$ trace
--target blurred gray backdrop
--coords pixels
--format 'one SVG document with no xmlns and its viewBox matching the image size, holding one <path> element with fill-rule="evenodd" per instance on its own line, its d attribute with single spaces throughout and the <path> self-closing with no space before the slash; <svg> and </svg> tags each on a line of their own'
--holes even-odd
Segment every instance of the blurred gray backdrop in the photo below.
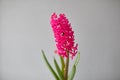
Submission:
<svg viewBox="0 0 120 80">
<path fill-rule="evenodd" d="M 59 14 L 60 13 L 65 13 L 67 17 L 72 25 L 74 32 L 75 30 L 75 35 L 76 41 L 79 45 L 79 50 L 81 53 L 81 58 L 79 63 L 77 67 L 77 72 L 74 80 L 120 80 L 120 0 L 0 0 L 0 80 L 54 80 L 53 76 L 51 74 L 45 64 L 41 56 L 41 48 L 45 51 L 48 58 L 51 64 L 53 65 L 53 56 L 58 56 L 53 53 L 56 48 L 52 31 L 49 20 L 52 13 L 55 12 Z M 71 66 L 74 61 L 71 61 Z"/>
</svg>

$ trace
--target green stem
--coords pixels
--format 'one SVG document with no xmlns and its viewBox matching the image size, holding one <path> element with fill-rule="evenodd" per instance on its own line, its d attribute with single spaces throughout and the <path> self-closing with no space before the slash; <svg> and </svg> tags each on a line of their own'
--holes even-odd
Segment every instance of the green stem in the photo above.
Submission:
<svg viewBox="0 0 120 80">
<path fill-rule="evenodd" d="M 69 53 L 67 52 L 68 53 L 68 57 L 66 58 L 66 62 L 64 72 L 64 80 L 68 80 L 68 75 L 69 63 Z"/>
</svg>

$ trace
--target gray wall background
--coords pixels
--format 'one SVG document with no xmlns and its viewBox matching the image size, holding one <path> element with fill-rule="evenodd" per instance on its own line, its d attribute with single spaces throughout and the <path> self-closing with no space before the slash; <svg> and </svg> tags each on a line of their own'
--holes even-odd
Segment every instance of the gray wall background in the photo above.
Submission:
<svg viewBox="0 0 120 80">
<path fill-rule="evenodd" d="M 77 72 L 75 78 L 75 80 L 120 80 L 120 0 L 1 0 L 0 3 L 0 80 L 54 80 L 53 76 L 51 74 L 47 68 L 42 58 L 40 52 L 42 48 L 45 51 L 48 58 L 51 64 L 53 64 L 53 56 L 56 56 L 53 52 L 55 48 L 55 44 L 53 35 L 52 30 L 50 26 L 49 19 L 50 21 L 50 16 L 53 12 L 60 13 L 65 13 L 67 17 L 72 25 L 75 32 L 75 35 L 76 41 L 79 45 L 79 50 L 81 53 L 81 59 L 77 67 Z M 73 62 L 72 60 L 71 65 Z"/>
</svg>

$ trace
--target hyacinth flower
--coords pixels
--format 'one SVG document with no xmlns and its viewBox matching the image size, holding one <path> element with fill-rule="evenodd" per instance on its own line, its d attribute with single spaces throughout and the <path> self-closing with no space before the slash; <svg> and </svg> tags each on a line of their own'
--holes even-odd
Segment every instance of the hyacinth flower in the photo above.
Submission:
<svg viewBox="0 0 120 80">
<path fill-rule="evenodd" d="M 74 36 L 74 31 L 72 29 L 71 25 L 65 15 L 66 14 L 59 14 L 59 16 L 55 13 L 54 12 L 51 16 L 50 22 L 54 36 L 56 44 L 57 50 L 55 50 L 55 54 L 56 53 L 58 54 L 60 58 L 61 66 L 59 66 L 55 58 L 54 59 L 54 63 L 56 70 L 56 71 L 54 70 L 48 61 L 46 56 L 43 50 L 42 51 L 43 56 L 44 60 L 48 67 L 51 72 L 55 78 L 57 80 L 73 80 L 74 76 L 76 72 L 76 67 L 79 61 L 80 57 L 80 53 L 78 51 L 78 44 L 75 44 L 74 39 L 75 41 Z M 69 73 L 69 60 L 73 60 L 76 55 L 77 53 L 77 56 L 75 62 L 72 67 L 71 71 Z"/>
</svg>

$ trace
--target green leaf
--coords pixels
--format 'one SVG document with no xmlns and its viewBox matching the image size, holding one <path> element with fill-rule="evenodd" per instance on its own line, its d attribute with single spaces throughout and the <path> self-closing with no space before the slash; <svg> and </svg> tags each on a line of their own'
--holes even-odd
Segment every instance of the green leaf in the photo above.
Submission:
<svg viewBox="0 0 120 80">
<path fill-rule="evenodd" d="M 64 59 L 61 55 L 60 57 L 61 65 L 62 71 L 62 75 L 64 72 L 65 64 Z"/>
<path fill-rule="evenodd" d="M 68 80 L 73 80 L 74 77 L 76 72 L 76 67 L 80 59 L 80 52 L 78 52 L 78 54 L 74 64 L 71 71 L 70 72 L 69 77 L 68 75 Z"/>
<path fill-rule="evenodd" d="M 76 58 L 74 66 L 75 65 L 76 67 L 80 59 L 80 52 L 78 52 L 77 58 Z"/>
<path fill-rule="evenodd" d="M 64 80 L 62 79 L 64 78 L 61 70 L 55 58 L 54 57 L 54 62 L 57 72 L 59 76 L 60 80 Z"/>
<path fill-rule="evenodd" d="M 76 72 L 76 67 L 77 66 L 73 65 L 72 70 L 71 69 L 70 73 L 68 77 L 68 80 L 73 80 L 74 77 Z"/>
<path fill-rule="evenodd" d="M 43 50 L 42 49 L 43 58 L 49 69 L 55 78 L 56 80 L 60 80 L 56 73 L 51 66 L 48 61 Z"/>
</svg>

